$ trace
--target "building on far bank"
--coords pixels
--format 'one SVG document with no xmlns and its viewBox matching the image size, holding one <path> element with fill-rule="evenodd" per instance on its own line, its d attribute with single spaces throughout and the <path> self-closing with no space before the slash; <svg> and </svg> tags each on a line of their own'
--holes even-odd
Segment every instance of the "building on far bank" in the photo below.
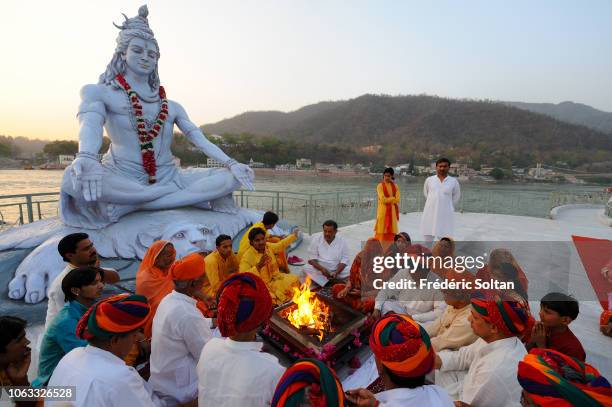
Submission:
<svg viewBox="0 0 612 407">
<path fill-rule="evenodd" d="M 359 151 L 364 153 L 371 154 L 376 154 L 382 149 L 382 145 L 368 145 L 370 146 L 366 146 L 359 148 Z"/>
<path fill-rule="evenodd" d="M 252 159 L 254 158 L 250 158 L 250 160 L 248 164 L 249 167 L 254 168 L 263 168 L 266 166 L 265 164 L 261 162 L 257 162 Z"/>
<path fill-rule="evenodd" d="M 58 159 L 60 166 L 66 167 L 70 165 L 74 161 L 75 157 L 74 155 L 58 155 Z"/>
<path fill-rule="evenodd" d="M 290 164 L 279 164 L 281 165 L 276 165 L 275 168 L 276 171 L 293 171 L 297 170 L 297 169 L 296 165 Z"/>
<path fill-rule="evenodd" d="M 224 166 L 222 163 L 216 160 L 209 158 L 207 158 L 207 162 L 205 168 L 219 168 Z"/>
<path fill-rule="evenodd" d="M 299 169 L 309 169 L 312 167 L 312 163 L 311 159 L 301 158 L 296 160 L 296 167 Z"/>
</svg>

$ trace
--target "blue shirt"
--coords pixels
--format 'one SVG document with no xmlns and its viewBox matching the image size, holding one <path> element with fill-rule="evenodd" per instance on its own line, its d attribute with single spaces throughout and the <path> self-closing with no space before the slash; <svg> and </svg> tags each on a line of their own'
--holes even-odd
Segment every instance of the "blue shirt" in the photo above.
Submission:
<svg viewBox="0 0 612 407">
<path fill-rule="evenodd" d="M 65 304 L 58 314 L 53 320 L 47 329 L 42 340 L 39 358 L 38 378 L 31 384 L 35 387 L 45 386 L 60 360 L 65 355 L 73 349 L 79 347 L 83 347 L 87 345 L 87 341 L 77 338 L 76 333 L 76 329 L 78 322 L 88 309 L 77 301 L 73 300 Z"/>
</svg>

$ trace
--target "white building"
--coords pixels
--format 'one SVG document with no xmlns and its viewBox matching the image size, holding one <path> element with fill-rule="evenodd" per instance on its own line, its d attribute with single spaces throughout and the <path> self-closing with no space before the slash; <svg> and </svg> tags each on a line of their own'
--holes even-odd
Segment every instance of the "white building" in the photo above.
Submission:
<svg viewBox="0 0 612 407">
<path fill-rule="evenodd" d="M 58 156 L 59 164 L 62 166 L 68 166 L 74 161 L 75 157 L 74 155 L 60 155 Z"/>
<path fill-rule="evenodd" d="M 220 162 L 216 160 L 209 158 L 207 158 L 206 168 L 219 168 L 224 166 L 223 163 Z"/>
<path fill-rule="evenodd" d="M 256 162 L 251 157 L 248 166 L 252 168 L 264 168 L 265 166 L 265 164 L 261 162 Z"/>
<path fill-rule="evenodd" d="M 312 166 L 312 162 L 311 159 L 301 158 L 296 160 L 296 166 L 298 169 L 309 168 Z"/>
</svg>

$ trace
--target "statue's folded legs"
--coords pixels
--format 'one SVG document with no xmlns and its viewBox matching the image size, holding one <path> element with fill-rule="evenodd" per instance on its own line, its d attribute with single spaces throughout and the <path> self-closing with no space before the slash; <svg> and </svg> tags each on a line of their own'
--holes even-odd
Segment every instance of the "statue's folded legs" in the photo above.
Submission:
<svg viewBox="0 0 612 407">
<path fill-rule="evenodd" d="M 70 204 L 62 205 L 60 213 L 65 222 L 73 226 L 93 227 L 74 220 L 74 217 L 85 211 L 88 205 L 96 214 L 88 218 L 101 218 L 94 227 L 102 227 L 118 221 L 122 217 L 129 213 L 140 210 L 160 210 L 191 206 L 200 208 L 232 213 L 237 209 L 232 198 L 232 192 L 240 187 L 240 183 L 227 168 L 217 168 L 213 169 L 202 169 L 180 170 L 174 173 L 174 178 L 165 183 L 158 183 L 151 185 L 143 185 L 111 172 L 102 178 L 102 192 L 100 198 L 95 202 L 86 202 L 80 190 L 74 188 L 71 172 L 66 170 L 62 187 L 65 202 L 70 200 Z M 73 208 L 78 208 L 79 213 L 73 214 L 65 213 Z"/>
</svg>

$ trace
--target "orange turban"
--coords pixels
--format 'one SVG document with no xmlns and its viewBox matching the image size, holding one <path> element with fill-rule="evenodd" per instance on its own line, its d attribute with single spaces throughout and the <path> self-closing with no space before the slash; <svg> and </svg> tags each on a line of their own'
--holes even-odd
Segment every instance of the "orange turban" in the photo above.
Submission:
<svg viewBox="0 0 612 407">
<path fill-rule="evenodd" d="M 477 312 L 488 322 L 494 325 L 507 336 L 516 336 L 520 337 L 526 332 L 530 332 L 534 322 L 530 312 L 528 302 L 514 297 L 506 296 L 499 292 L 483 291 L 477 291 L 471 295 L 471 302 L 473 309 Z"/>
<path fill-rule="evenodd" d="M 520 384 L 538 406 L 547 407 L 569 407 L 576 406 L 595 407 L 612 405 L 612 389 L 609 382 L 591 365 L 551 349 L 544 349 L 534 348 L 519 362 L 517 376 Z"/>
<path fill-rule="evenodd" d="M 222 336 L 227 337 L 235 335 L 239 333 L 249 332 L 265 322 L 269 319 L 273 309 L 272 299 L 264 282 L 261 278 L 251 273 L 239 273 L 231 276 L 222 283 L 217 293 L 218 311 L 218 317 L 217 322 Z"/>
<path fill-rule="evenodd" d="M 147 322 L 150 315 L 150 309 L 146 297 L 139 295 L 118 294 L 100 301 L 91 306 L 79 321 L 76 330 L 76 334 L 78 338 L 89 340 L 95 337 L 104 338 L 108 338 L 118 334 L 128 333 L 136 330 L 142 327 Z"/>
<path fill-rule="evenodd" d="M 170 269 L 170 275 L 173 280 L 195 280 L 202 276 L 205 272 L 205 261 L 203 256 L 198 253 L 193 253 L 173 263 Z"/>
<path fill-rule="evenodd" d="M 377 359 L 381 361 L 383 365 L 396 375 L 408 378 L 414 378 L 427 375 L 434 368 L 435 351 L 431 345 L 429 335 L 420 325 L 407 315 L 399 314 L 392 314 L 382 318 L 373 326 L 371 335 L 369 340 L 370 346 Z"/>
</svg>

